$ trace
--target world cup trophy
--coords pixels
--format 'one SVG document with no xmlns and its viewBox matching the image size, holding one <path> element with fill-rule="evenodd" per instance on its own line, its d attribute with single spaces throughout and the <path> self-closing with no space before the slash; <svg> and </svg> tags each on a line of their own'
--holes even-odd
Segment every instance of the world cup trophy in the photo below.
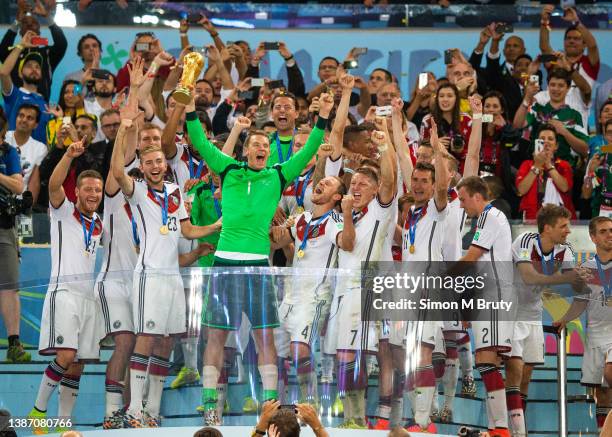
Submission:
<svg viewBox="0 0 612 437">
<path fill-rule="evenodd" d="M 204 59 L 201 53 L 195 52 L 191 52 L 186 55 L 183 60 L 183 72 L 178 86 L 172 96 L 176 102 L 187 105 L 191 99 L 191 92 L 189 87 L 194 87 L 195 83 L 201 72 L 204 66 Z"/>
</svg>

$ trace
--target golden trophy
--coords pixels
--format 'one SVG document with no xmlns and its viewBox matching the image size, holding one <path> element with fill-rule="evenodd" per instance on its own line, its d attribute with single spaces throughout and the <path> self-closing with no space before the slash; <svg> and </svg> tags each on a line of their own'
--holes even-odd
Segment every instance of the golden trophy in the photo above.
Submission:
<svg viewBox="0 0 612 437">
<path fill-rule="evenodd" d="M 178 87 L 171 96 L 179 103 L 187 105 L 191 99 L 191 92 L 189 87 L 194 87 L 197 80 L 204 66 L 204 59 L 201 53 L 197 52 L 191 52 L 186 55 L 183 60 L 183 72 Z"/>
</svg>

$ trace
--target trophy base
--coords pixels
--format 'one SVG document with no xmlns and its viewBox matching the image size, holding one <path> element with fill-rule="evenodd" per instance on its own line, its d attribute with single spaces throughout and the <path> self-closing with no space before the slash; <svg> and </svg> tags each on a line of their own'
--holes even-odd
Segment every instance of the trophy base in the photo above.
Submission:
<svg viewBox="0 0 612 437">
<path fill-rule="evenodd" d="M 177 88 L 172 94 L 173 99 L 177 102 L 181 104 L 186 105 L 191 101 L 191 94 L 189 89 L 185 88 Z"/>
</svg>

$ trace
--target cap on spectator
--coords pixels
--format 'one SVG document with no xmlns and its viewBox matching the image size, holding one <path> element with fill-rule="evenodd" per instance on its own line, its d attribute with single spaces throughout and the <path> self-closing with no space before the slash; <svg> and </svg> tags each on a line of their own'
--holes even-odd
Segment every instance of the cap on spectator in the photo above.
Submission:
<svg viewBox="0 0 612 437">
<path fill-rule="evenodd" d="M 39 53 L 34 51 L 30 51 L 29 53 L 25 55 L 23 59 L 22 59 L 19 64 L 18 71 L 20 74 L 23 68 L 23 67 L 28 61 L 33 60 L 37 62 L 42 67 L 44 61 L 42 55 Z"/>
</svg>

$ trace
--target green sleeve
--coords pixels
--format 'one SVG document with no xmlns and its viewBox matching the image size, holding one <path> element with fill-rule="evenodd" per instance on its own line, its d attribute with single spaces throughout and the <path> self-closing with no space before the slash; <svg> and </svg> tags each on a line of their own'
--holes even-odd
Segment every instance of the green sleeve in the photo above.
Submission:
<svg viewBox="0 0 612 437">
<path fill-rule="evenodd" d="M 327 123 L 327 119 L 319 117 L 315 126 L 312 130 L 304 147 L 297 153 L 281 165 L 281 170 L 284 177 L 287 181 L 292 181 L 299 176 L 313 156 L 317 153 L 318 149 L 322 142 L 324 137 L 325 127 Z"/>
<path fill-rule="evenodd" d="M 186 115 L 187 130 L 192 144 L 202 157 L 209 169 L 218 174 L 222 172 L 230 165 L 236 163 L 234 159 L 226 155 L 220 151 L 212 144 L 208 140 L 203 130 L 200 122 L 195 112 L 191 112 Z"/>
</svg>

